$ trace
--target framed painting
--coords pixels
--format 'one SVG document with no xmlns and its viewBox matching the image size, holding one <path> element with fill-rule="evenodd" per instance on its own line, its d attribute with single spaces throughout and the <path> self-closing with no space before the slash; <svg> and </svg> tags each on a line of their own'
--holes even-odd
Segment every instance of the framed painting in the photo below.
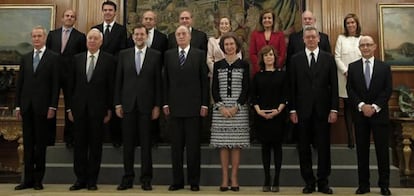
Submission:
<svg viewBox="0 0 414 196">
<path fill-rule="evenodd" d="M 414 11 L 414 4 L 382 4 L 378 4 L 379 24 L 380 54 L 383 61 L 388 64 L 391 65 L 393 70 L 409 70 L 414 71 L 414 26 L 411 24 L 414 24 L 414 19 L 413 15 Z"/>
<path fill-rule="evenodd" d="M 26 53 L 31 51 L 33 47 L 31 43 L 31 38 L 30 33 L 33 27 L 40 25 L 44 27 L 49 32 L 55 25 L 55 5 L 50 5 L 38 4 L 34 5 L 24 4 L 2 4 L 0 7 L 0 26 L 4 27 L 0 32 L 0 65 L 8 67 L 17 67 L 20 61 L 21 56 Z"/>
</svg>

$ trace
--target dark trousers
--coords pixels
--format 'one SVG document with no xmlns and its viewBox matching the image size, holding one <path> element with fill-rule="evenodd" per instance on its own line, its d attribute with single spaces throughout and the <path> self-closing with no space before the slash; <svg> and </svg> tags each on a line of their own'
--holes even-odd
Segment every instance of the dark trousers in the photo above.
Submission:
<svg viewBox="0 0 414 196">
<path fill-rule="evenodd" d="M 47 123 L 47 116 L 43 115 L 35 114 L 31 107 L 22 114 L 23 124 L 23 133 L 24 155 L 24 184 L 42 183 L 45 171 L 45 165 L 46 151 L 48 140 L 48 136 L 47 132 L 48 128 Z"/>
<path fill-rule="evenodd" d="M 101 163 L 102 151 L 103 129 L 103 118 L 95 117 L 90 115 L 87 108 L 83 113 L 79 114 L 74 114 L 74 156 L 74 171 L 78 182 L 82 183 L 86 183 L 90 185 L 95 185 L 98 177 Z"/>
<path fill-rule="evenodd" d="M 172 160 L 173 172 L 173 185 L 184 185 L 184 173 L 183 168 L 184 150 L 184 146 L 186 150 L 187 168 L 187 177 L 189 185 L 199 185 L 200 177 L 200 117 L 170 117 L 171 139 Z"/>
<path fill-rule="evenodd" d="M 298 145 L 299 157 L 301 172 L 302 177 L 307 185 L 313 185 L 316 183 L 316 179 L 313 173 L 312 164 L 312 153 L 311 144 L 313 144 L 316 150 L 318 155 L 317 174 L 317 182 L 319 187 L 324 187 L 322 186 L 328 185 L 328 178 L 330 174 L 331 170 L 330 145 L 330 140 L 329 123 L 327 122 L 327 118 L 320 119 L 316 117 L 316 114 L 312 114 L 310 118 L 301 120 L 299 115 L 298 132 L 299 130 L 298 139 Z"/>
<path fill-rule="evenodd" d="M 132 182 L 135 176 L 134 165 L 135 147 L 138 140 L 141 146 L 141 176 L 140 178 L 141 182 L 151 182 L 153 174 L 152 162 L 151 145 L 152 138 L 151 131 L 151 114 L 141 114 L 136 111 L 132 111 L 134 112 L 124 113 L 124 117 L 122 121 L 123 129 L 123 157 L 124 169 L 125 173 L 124 175 L 124 179 Z"/>
<path fill-rule="evenodd" d="M 122 135 L 121 120 L 116 114 L 113 110 L 112 112 L 111 119 L 107 126 L 105 125 L 109 131 L 110 139 L 111 137 L 111 142 L 114 144 L 121 144 L 122 142 Z"/>
<path fill-rule="evenodd" d="M 369 153 L 371 134 L 371 129 L 373 137 L 375 146 L 377 160 L 379 177 L 378 186 L 381 187 L 388 187 L 389 185 L 390 172 L 389 155 L 388 149 L 389 147 L 389 140 L 390 128 L 387 120 L 382 121 L 379 123 L 373 123 L 370 119 L 366 118 L 365 120 L 355 123 L 356 148 L 357 152 L 358 166 L 359 186 L 365 187 L 369 187 L 370 183 L 369 178 L 370 178 L 369 161 Z"/>
<path fill-rule="evenodd" d="M 273 149 L 274 161 L 275 169 L 275 173 L 273 182 L 272 186 L 279 186 L 279 179 L 281 167 L 282 159 L 282 146 L 280 142 L 262 142 L 262 150 L 261 148 L 262 156 L 262 160 L 265 176 L 265 180 L 264 185 L 266 186 L 270 186 L 270 166 L 272 151 Z"/>
</svg>

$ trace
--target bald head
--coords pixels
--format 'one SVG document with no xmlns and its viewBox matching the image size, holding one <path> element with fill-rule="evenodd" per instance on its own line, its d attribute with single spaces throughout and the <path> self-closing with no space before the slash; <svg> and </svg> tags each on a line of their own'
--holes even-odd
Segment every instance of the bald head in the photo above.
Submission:
<svg viewBox="0 0 414 196">
<path fill-rule="evenodd" d="M 315 26 L 316 20 L 316 19 L 311 11 L 307 10 L 302 13 L 302 24 L 303 28 L 307 27 L 308 26 Z"/>
<path fill-rule="evenodd" d="M 103 40 L 103 35 L 98 29 L 94 28 L 90 30 L 87 35 L 87 46 L 88 50 L 92 53 L 96 53 L 98 51 L 102 44 Z"/>
<path fill-rule="evenodd" d="M 156 25 L 157 20 L 157 16 L 154 12 L 149 10 L 149 11 L 144 12 L 142 16 L 142 23 L 145 27 L 145 28 L 149 30 L 154 28 Z"/>
<path fill-rule="evenodd" d="M 359 48 L 361 52 L 363 58 L 368 59 L 374 56 L 375 51 L 377 46 L 374 41 L 374 39 L 370 36 L 361 36 L 361 38 L 359 44 Z"/>
<path fill-rule="evenodd" d="M 76 13 L 75 11 L 71 9 L 66 9 L 68 10 L 65 10 L 62 16 L 62 20 L 61 18 L 62 23 L 65 28 L 69 28 L 73 27 L 76 21 Z"/>
</svg>

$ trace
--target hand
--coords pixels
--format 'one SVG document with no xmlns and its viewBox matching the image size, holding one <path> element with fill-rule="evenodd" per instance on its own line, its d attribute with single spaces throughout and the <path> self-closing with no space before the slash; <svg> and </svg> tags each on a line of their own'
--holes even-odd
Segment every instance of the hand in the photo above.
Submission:
<svg viewBox="0 0 414 196">
<path fill-rule="evenodd" d="M 344 75 L 346 77 L 348 77 L 348 72 L 345 72 Z"/>
<path fill-rule="evenodd" d="M 200 113 L 201 118 L 202 117 L 206 117 L 208 114 L 208 108 L 202 107 L 201 106 Z"/>
<path fill-rule="evenodd" d="M 237 114 L 238 110 L 238 107 L 234 106 L 228 109 L 231 114 L 231 117 L 233 117 Z"/>
<path fill-rule="evenodd" d="M 262 110 L 258 110 L 256 111 L 258 115 L 263 117 L 263 118 L 267 119 L 267 114 Z"/>
<path fill-rule="evenodd" d="M 20 120 L 22 119 L 20 110 L 16 110 L 16 116 L 17 120 L 21 121 Z"/>
<path fill-rule="evenodd" d="M 111 112 L 109 109 L 107 112 L 107 115 L 105 116 L 103 121 L 105 124 L 109 122 L 111 118 Z"/>
<path fill-rule="evenodd" d="M 160 110 L 158 106 L 155 106 L 152 110 L 152 115 L 151 119 L 153 120 L 158 119 L 160 114 Z"/>
<path fill-rule="evenodd" d="M 371 117 L 375 112 L 375 108 L 373 106 L 368 104 L 364 104 L 361 108 L 362 111 L 364 116 L 367 117 Z"/>
<path fill-rule="evenodd" d="M 229 112 L 229 108 L 228 110 L 225 106 L 223 106 L 219 108 L 219 110 L 223 117 L 224 116 L 226 118 L 231 118 L 232 116 L 230 110 Z"/>
<path fill-rule="evenodd" d="M 163 112 L 165 116 L 169 116 L 170 115 L 170 111 L 168 106 L 164 107 L 163 108 Z"/>
<path fill-rule="evenodd" d="M 269 119 L 272 119 L 280 113 L 278 109 L 272 109 L 270 114 L 269 112 L 268 115 Z"/>
<path fill-rule="evenodd" d="M 55 115 L 56 111 L 52 109 L 48 109 L 47 118 L 48 119 L 52 119 Z"/>
<path fill-rule="evenodd" d="M 329 116 L 328 117 L 328 123 L 335 123 L 337 120 L 337 113 L 335 112 L 330 112 Z"/>
<path fill-rule="evenodd" d="M 290 113 L 290 120 L 291 120 L 293 124 L 297 124 L 298 122 L 298 117 L 296 112 L 292 112 L 294 113 Z"/>
<path fill-rule="evenodd" d="M 72 113 L 70 110 L 68 113 L 68 117 L 69 121 L 74 122 L 74 118 Z"/>
<path fill-rule="evenodd" d="M 115 111 L 116 115 L 120 118 L 123 118 L 123 111 L 122 107 L 117 107 L 116 109 L 115 107 Z"/>
</svg>

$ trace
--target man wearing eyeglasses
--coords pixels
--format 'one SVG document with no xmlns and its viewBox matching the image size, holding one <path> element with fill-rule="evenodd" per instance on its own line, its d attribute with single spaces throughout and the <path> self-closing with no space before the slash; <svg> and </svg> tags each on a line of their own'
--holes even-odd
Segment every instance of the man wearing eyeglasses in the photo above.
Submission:
<svg viewBox="0 0 414 196">
<path fill-rule="evenodd" d="M 377 158 L 379 178 L 378 183 L 382 195 L 391 195 L 389 188 L 390 167 L 389 162 L 389 141 L 390 129 L 388 104 L 392 91 L 392 76 L 390 67 L 379 60 L 375 59 L 374 54 L 377 46 L 371 36 L 364 36 L 360 39 L 359 46 L 362 55 L 361 59 L 350 64 L 348 71 L 347 90 L 355 115 L 355 134 L 358 165 L 359 186 L 355 194 L 364 194 L 370 192 L 369 152 L 371 131 L 373 136 Z"/>
</svg>

